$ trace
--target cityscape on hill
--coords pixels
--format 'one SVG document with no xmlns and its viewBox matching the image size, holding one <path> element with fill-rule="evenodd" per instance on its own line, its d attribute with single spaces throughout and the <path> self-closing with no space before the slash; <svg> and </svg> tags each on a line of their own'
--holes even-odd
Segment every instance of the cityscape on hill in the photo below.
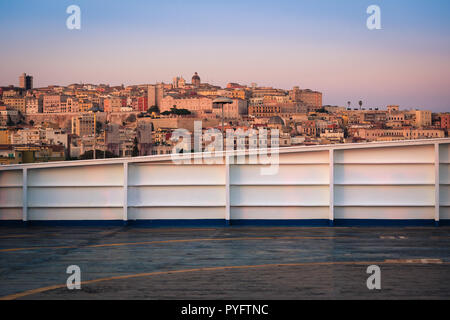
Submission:
<svg viewBox="0 0 450 320">
<path fill-rule="evenodd" d="M 104 84 L 73 84 L 66 86 L 33 87 L 33 76 L 24 73 L 18 77 L 19 86 L 12 85 L 0 87 L 0 164 L 13 164 L 95 158 L 128 157 L 167 154 L 173 153 L 176 140 L 172 139 L 173 130 L 182 128 L 193 134 L 195 121 L 201 121 L 203 131 L 213 128 L 220 130 L 239 130 L 244 134 L 250 130 L 266 129 L 269 133 L 276 129 L 279 136 L 279 147 L 421 139 L 447 137 L 450 126 L 450 113 L 434 113 L 428 110 L 406 110 L 397 105 L 365 108 L 364 101 L 349 102 L 344 106 L 322 105 L 323 92 L 296 86 L 289 90 L 230 82 L 225 88 L 203 82 L 196 71 L 189 82 L 181 76 L 174 77 L 171 83 L 112 86 Z M 229 98 L 229 102 L 222 107 L 214 101 L 219 97 Z M 206 150 L 208 144 L 204 143 L 201 151 Z"/>
</svg>

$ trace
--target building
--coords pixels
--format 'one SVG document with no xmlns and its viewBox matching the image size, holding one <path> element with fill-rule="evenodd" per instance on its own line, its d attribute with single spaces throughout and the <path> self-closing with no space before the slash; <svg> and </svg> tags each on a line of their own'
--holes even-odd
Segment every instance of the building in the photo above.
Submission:
<svg viewBox="0 0 450 320">
<path fill-rule="evenodd" d="M 96 117 L 95 113 L 85 113 L 80 115 L 72 117 L 72 134 L 75 134 L 80 137 L 87 136 L 95 135 L 96 131 Z"/>
<path fill-rule="evenodd" d="M 223 105 L 223 110 L 224 118 L 233 119 L 237 119 L 240 117 L 248 114 L 248 104 L 246 100 L 240 99 L 232 99 L 233 103 Z M 213 111 L 218 117 L 222 117 L 222 108 L 214 108 Z"/>
<path fill-rule="evenodd" d="M 4 104 L 8 106 L 11 109 L 15 110 L 24 114 L 26 113 L 26 98 L 24 97 L 20 97 L 14 96 L 16 97 L 9 97 L 3 98 L 3 100 Z"/>
<path fill-rule="evenodd" d="M 11 144 L 10 135 L 10 130 L 6 127 L 0 127 L 0 145 L 4 145 Z"/>
<path fill-rule="evenodd" d="M 28 75 L 25 74 L 27 73 L 23 73 L 19 78 L 19 82 L 20 88 L 22 88 L 26 90 L 30 90 L 33 89 L 33 77 Z"/>
<path fill-rule="evenodd" d="M 137 111 L 144 112 L 146 112 L 148 109 L 149 108 L 148 103 L 148 96 L 142 96 L 137 98 Z"/>
<path fill-rule="evenodd" d="M 298 86 L 294 86 L 292 90 L 289 91 L 289 96 L 292 101 L 300 101 L 300 95 L 301 91 Z"/>
<path fill-rule="evenodd" d="M 17 110 L 14 110 L 9 107 L 5 106 L 0 106 L 0 126 L 7 126 L 14 125 L 19 119 L 19 114 Z"/>
<path fill-rule="evenodd" d="M 139 156 L 144 156 L 151 155 L 152 141 L 152 124 L 148 122 L 142 121 L 141 121 L 137 124 L 136 133 L 136 137 L 138 145 L 137 145 L 139 153 Z"/>
<path fill-rule="evenodd" d="M 51 145 L 47 146 L 15 146 L 14 150 L 19 159 L 19 163 L 34 163 L 40 162 L 65 161 L 65 151 L 64 146 L 60 145 Z"/>
<path fill-rule="evenodd" d="M 391 105 L 387 106 L 387 109 L 388 113 L 398 113 L 399 111 L 399 106 L 397 105 Z"/>
<path fill-rule="evenodd" d="M 184 78 L 180 76 L 179 78 L 178 76 L 173 78 L 173 88 L 184 88 L 186 83 L 185 79 Z"/>
<path fill-rule="evenodd" d="M 194 115 L 199 116 L 206 113 L 213 113 L 213 99 L 209 97 L 201 96 L 176 96 L 168 95 L 162 99 L 160 108 L 160 112 L 168 111 L 175 106 L 178 109 L 186 109 L 190 111 Z"/>
<path fill-rule="evenodd" d="M 164 95 L 164 85 L 162 84 L 158 84 L 156 85 L 149 85 L 147 89 L 148 91 L 148 101 L 147 103 L 149 107 L 156 106 L 161 109 L 161 105 Z"/>
<path fill-rule="evenodd" d="M 0 165 L 7 165 L 18 164 L 22 163 L 21 157 L 21 153 L 20 155 L 14 150 L 14 146 L 13 146 L 9 144 L 0 144 Z"/>
<path fill-rule="evenodd" d="M 70 113 L 75 113 L 80 111 L 79 108 L 79 102 L 77 98 L 69 97 L 68 97 L 65 104 L 65 112 Z"/>
<path fill-rule="evenodd" d="M 93 110 L 94 106 L 93 102 L 88 99 L 80 99 L 78 102 L 78 112 L 88 112 Z M 68 108 L 66 108 L 67 112 L 69 112 Z"/>
<path fill-rule="evenodd" d="M 64 95 L 60 95 L 56 94 L 58 95 L 44 95 L 43 100 L 43 113 L 60 113 L 67 109 L 66 105 L 67 99 L 68 97 Z"/>
<path fill-rule="evenodd" d="M 415 121 L 416 126 L 420 128 L 421 127 L 431 126 L 432 122 L 432 113 L 431 111 L 423 110 L 416 110 L 415 113 L 416 120 Z"/>
<path fill-rule="evenodd" d="M 39 128 L 26 128 L 22 130 L 17 130 L 17 131 L 11 134 L 11 144 L 16 145 L 38 145 L 45 137 L 45 132 Z"/>
<path fill-rule="evenodd" d="M 33 114 L 42 113 L 43 111 L 43 98 L 41 97 L 36 97 L 32 96 L 34 97 L 26 97 L 25 103 L 26 105 L 26 114 Z"/>
<path fill-rule="evenodd" d="M 422 139 L 433 138 L 445 138 L 445 131 L 438 129 L 420 129 L 402 128 L 386 129 L 364 128 L 358 128 L 354 135 L 367 141 L 383 141 L 406 140 Z"/>
<path fill-rule="evenodd" d="M 275 105 L 252 105 L 248 107 L 248 114 L 249 116 L 260 117 L 269 117 L 278 116 L 281 112 L 281 106 L 279 105 L 273 104 Z"/>
<path fill-rule="evenodd" d="M 322 108 L 322 93 L 320 92 L 314 91 L 307 89 L 305 90 L 300 90 L 299 98 L 299 102 L 301 102 L 311 108 L 311 110 L 317 110 Z"/>
<path fill-rule="evenodd" d="M 441 114 L 440 117 L 440 124 L 442 129 L 449 130 L 450 128 L 450 114 Z"/>
<path fill-rule="evenodd" d="M 104 100 L 104 112 L 121 112 L 121 108 L 126 106 L 127 99 L 123 97 L 116 97 L 112 96 L 105 99 Z"/>
<path fill-rule="evenodd" d="M 287 94 L 287 92 L 283 90 L 270 87 L 256 87 L 258 88 L 253 88 L 251 92 L 251 97 L 253 98 L 269 96 L 286 96 Z"/>
<path fill-rule="evenodd" d="M 64 130 L 60 129 L 46 128 L 44 134 L 45 137 L 44 140 L 45 143 L 51 145 L 63 145 L 67 150 L 69 147 L 69 135 Z"/>
<path fill-rule="evenodd" d="M 107 147 L 107 150 L 114 154 L 114 155 L 119 156 L 120 152 L 120 141 L 121 143 L 120 134 L 120 130 L 119 125 L 112 123 L 111 123 L 106 126 L 105 133 L 105 143 Z"/>
</svg>

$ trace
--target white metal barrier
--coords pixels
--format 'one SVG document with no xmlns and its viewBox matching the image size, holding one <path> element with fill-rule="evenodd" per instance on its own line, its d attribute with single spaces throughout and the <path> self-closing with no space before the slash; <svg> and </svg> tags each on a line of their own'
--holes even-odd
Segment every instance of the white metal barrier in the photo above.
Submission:
<svg viewBox="0 0 450 320">
<path fill-rule="evenodd" d="M 450 139 L 284 148 L 280 149 L 278 174 L 272 175 L 260 175 L 261 164 L 231 164 L 224 160 L 222 164 L 195 163 L 179 165 L 171 161 L 170 155 L 120 159 L 90 160 L 4 166 L 0 167 L 0 221 L 173 221 L 177 220 L 237 222 L 292 221 L 360 221 L 367 220 L 390 221 L 438 221 L 450 219 Z M 228 157 L 225 152 L 221 157 Z"/>
</svg>

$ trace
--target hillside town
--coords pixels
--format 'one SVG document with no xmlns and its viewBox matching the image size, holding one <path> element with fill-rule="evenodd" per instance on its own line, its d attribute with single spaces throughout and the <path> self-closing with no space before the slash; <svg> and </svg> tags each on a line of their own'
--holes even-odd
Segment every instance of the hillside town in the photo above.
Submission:
<svg viewBox="0 0 450 320">
<path fill-rule="evenodd" d="M 228 83 L 225 88 L 202 82 L 197 72 L 193 75 L 190 83 L 180 76 L 175 77 L 171 83 L 111 86 L 106 84 L 73 84 L 66 86 L 33 87 L 33 77 L 24 73 L 19 77 L 19 86 L 12 85 L 0 87 L 0 165 L 25 163 L 169 154 L 173 152 L 175 142 L 172 136 L 175 129 L 183 128 L 193 135 L 196 121 L 201 121 L 203 131 L 210 129 L 241 131 L 266 129 L 270 135 L 271 130 L 279 130 L 279 147 L 311 145 L 439 138 L 447 137 L 450 126 L 450 113 L 434 113 L 428 110 L 406 110 L 397 105 L 382 106 L 375 108 L 365 108 L 363 101 L 349 102 L 344 106 L 323 105 L 321 92 L 296 86 L 289 90 L 258 86 L 255 82 L 249 86 L 236 83 Z M 229 98 L 227 103 L 219 107 L 215 101 L 219 97 Z M 207 146 L 203 145 L 201 150 L 206 150 Z"/>
</svg>

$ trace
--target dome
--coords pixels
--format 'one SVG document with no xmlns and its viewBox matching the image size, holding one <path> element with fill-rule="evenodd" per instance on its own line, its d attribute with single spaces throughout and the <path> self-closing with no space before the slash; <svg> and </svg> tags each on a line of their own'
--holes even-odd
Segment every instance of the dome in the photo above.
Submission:
<svg viewBox="0 0 450 320">
<path fill-rule="evenodd" d="M 195 72 L 194 77 L 193 75 L 192 80 L 196 80 L 200 81 L 200 78 L 197 72 Z"/>
<path fill-rule="evenodd" d="M 281 117 L 277 116 L 274 116 L 270 118 L 268 122 L 269 126 L 270 124 L 273 125 L 283 125 L 284 127 L 284 122 Z"/>
</svg>

